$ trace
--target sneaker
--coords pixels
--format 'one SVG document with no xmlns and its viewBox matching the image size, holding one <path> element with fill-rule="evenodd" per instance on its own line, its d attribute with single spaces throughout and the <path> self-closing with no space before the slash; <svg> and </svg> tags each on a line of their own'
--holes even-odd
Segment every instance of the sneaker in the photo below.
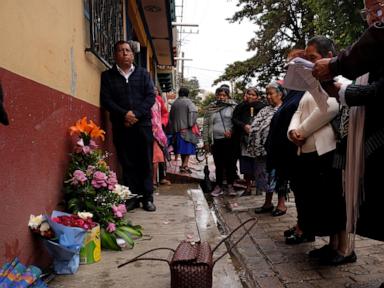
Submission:
<svg viewBox="0 0 384 288">
<path fill-rule="evenodd" d="M 223 191 L 221 187 L 217 185 L 216 187 L 215 185 L 215 187 L 211 193 L 211 196 L 215 197 L 219 196 L 223 194 Z"/>
<path fill-rule="evenodd" d="M 229 184 L 228 183 L 227 192 L 229 196 L 237 196 L 237 192 L 234 190 L 233 185 Z"/>
</svg>

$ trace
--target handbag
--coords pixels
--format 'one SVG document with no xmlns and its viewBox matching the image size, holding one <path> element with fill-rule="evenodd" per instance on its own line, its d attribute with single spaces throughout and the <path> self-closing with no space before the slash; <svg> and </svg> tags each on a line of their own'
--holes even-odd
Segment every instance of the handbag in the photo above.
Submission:
<svg viewBox="0 0 384 288">
<path fill-rule="evenodd" d="M 130 263 L 143 260 L 150 260 L 167 262 L 170 268 L 171 280 L 171 288 L 212 288 L 212 274 L 215 264 L 237 245 L 249 232 L 257 223 L 257 218 L 251 218 L 241 224 L 231 232 L 228 236 L 222 239 L 212 250 L 208 242 L 189 242 L 184 240 L 178 245 L 176 249 L 162 247 L 149 250 L 118 266 L 120 268 Z M 236 242 L 221 255 L 214 260 L 213 259 L 213 253 L 238 230 L 247 223 L 252 221 L 254 222 Z M 141 257 L 149 253 L 158 250 L 170 250 L 173 254 L 171 260 L 162 258 Z"/>
</svg>

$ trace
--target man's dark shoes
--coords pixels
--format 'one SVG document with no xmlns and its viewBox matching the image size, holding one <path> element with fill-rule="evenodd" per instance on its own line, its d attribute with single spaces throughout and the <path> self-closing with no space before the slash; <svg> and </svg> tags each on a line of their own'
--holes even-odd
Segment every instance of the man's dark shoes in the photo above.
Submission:
<svg viewBox="0 0 384 288">
<path fill-rule="evenodd" d="M 274 207 L 273 205 L 268 207 L 263 206 L 255 208 L 255 212 L 256 214 L 267 213 L 273 211 Z"/>
<path fill-rule="evenodd" d="M 319 259 L 327 259 L 331 257 L 335 251 L 332 248 L 328 243 L 327 245 L 325 245 L 320 248 L 312 250 L 308 253 L 308 255 L 310 258 Z"/>
<path fill-rule="evenodd" d="M 345 264 L 349 263 L 353 263 L 357 261 L 357 257 L 354 251 L 349 255 L 347 256 L 340 255 L 337 251 L 334 251 L 333 255 L 330 257 L 326 259 L 323 259 L 322 264 L 336 266 Z"/>
<path fill-rule="evenodd" d="M 156 206 L 152 203 L 154 202 L 148 201 L 144 202 L 143 203 L 143 210 L 150 212 L 152 212 L 156 211 Z"/>
<path fill-rule="evenodd" d="M 300 235 L 299 235 L 295 233 L 290 236 L 286 237 L 285 242 L 286 244 L 290 245 L 294 245 L 303 243 L 308 242 L 314 242 L 315 240 L 315 236 L 311 235 L 308 235 L 304 233 Z"/>
<path fill-rule="evenodd" d="M 132 200 L 128 200 L 125 204 L 127 212 L 128 211 L 132 210 L 136 208 L 139 208 L 140 206 L 140 202 L 136 199 L 130 199 Z"/>
</svg>

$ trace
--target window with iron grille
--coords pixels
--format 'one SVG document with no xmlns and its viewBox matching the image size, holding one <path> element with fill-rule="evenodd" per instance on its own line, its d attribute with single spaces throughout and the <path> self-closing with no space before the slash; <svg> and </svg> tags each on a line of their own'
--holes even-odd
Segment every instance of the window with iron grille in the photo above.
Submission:
<svg viewBox="0 0 384 288">
<path fill-rule="evenodd" d="M 119 40 L 124 39 L 123 28 L 123 0 L 87 0 L 85 7 L 88 12 L 90 24 L 90 47 L 85 50 L 91 52 L 101 61 L 107 66 L 110 67 L 114 61 L 113 54 L 113 45 Z"/>
</svg>

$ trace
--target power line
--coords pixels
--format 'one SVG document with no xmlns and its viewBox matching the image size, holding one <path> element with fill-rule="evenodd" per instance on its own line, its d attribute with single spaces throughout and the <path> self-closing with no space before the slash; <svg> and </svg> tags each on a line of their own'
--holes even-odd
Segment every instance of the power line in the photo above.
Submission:
<svg viewBox="0 0 384 288">
<path fill-rule="evenodd" d="M 185 66 L 185 68 L 190 68 L 200 70 L 208 71 L 213 72 L 217 72 L 224 73 L 224 71 L 220 70 L 216 70 L 204 68 L 198 67 L 189 66 Z"/>
</svg>

